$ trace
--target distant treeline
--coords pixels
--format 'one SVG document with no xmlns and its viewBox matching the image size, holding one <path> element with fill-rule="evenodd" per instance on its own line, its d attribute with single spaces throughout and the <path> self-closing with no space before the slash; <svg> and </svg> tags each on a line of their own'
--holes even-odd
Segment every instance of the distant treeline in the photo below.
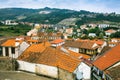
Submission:
<svg viewBox="0 0 120 80">
<path fill-rule="evenodd" d="M 37 22 L 41 23 L 50 24 L 56 24 L 64 19 L 69 18 L 78 18 L 78 22 L 77 20 L 76 23 L 77 25 L 81 25 L 85 23 L 88 23 L 94 21 L 105 21 L 103 20 L 107 21 L 116 22 L 120 22 L 120 15 L 118 14 L 113 13 L 109 14 L 97 13 L 81 10 L 82 11 L 77 11 L 65 9 L 61 9 L 51 8 L 45 7 L 47 8 L 37 9 L 32 9 L 16 8 L 8 8 L 0 9 L 0 20 L 6 20 L 11 19 L 9 20 L 23 21 L 32 22 L 37 23 Z M 38 13 L 41 11 L 47 11 L 50 13 L 46 14 L 42 14 Z"/>
</svg>

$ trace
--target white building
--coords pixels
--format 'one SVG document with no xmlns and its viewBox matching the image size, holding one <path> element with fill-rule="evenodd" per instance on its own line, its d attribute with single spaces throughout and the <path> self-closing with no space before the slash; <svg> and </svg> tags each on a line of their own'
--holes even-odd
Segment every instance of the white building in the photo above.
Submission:
<svg viewBox="0 0 120 80">
<path fill-rule="evenodd" d="M 82 80 L 80 79 L 86 80 L 90 80 L 91 78 L 91 67 L 93 67 L 83 62 L 81 62 L 78 67 L 75 71 L 74 73 L 75 73 L 78 80 Z"/>
<path fill-rule="evenodd" d="M 3 56 L 8 56 L 9 57 L 16 58 L 21 55 L 22 52 L 28 47 L 29 47 L 29 44 L 24 41 L 20 40 L 12 39 L 10 39 L 8 40 L 1 45 L 2 47 L 2 52 Z"/>
<path fill-rule="evenodd" d="M 62 80 L 74 80 L 76 76 L 72 76 L 75 75 L 74 72 L 79 65 L 81 61 L 80 61 L 79 57 L 81 57 L 90 58 L 90 57 L 86 55 L 86 56 L 82 54 L 80 54 L 70 51 L 66 49 L 62 49 L 50 47 L 49 43 L 47 41 L 46 43 L 36 44 L 31 45 L 30 47 L 25 50 L 27 51 L 24 51 L 22 55 L 18 57 L 18 62 L 20 66 L 19 65 L 19 70 L 22 70 L 31 72 L 50 77 Z"/>
<path fill-rule="evenodd" d="M 96 42 L 89 41 L 85 41 L 81 40 L 82 41 L 66 41 L 64 46 L 68 48 L 68 49 L 78 53 L 82 53 L 86 54 L 93 55 L 97 53 L 99 47 L 98 44 L 94 43 Z"/>
<path fill-rule="evenodd" d="M 7 20 L 3 23 L 6 25 L 17 25 L 19 24 L 14 21 L 10 20 Z"/>
<path fill-rule="evenodd" d="M 96 34 L 94 33 L 89 33 L 88 36 L 91 37 L 96 37 Z"/>
<path fill-rule="evenodd" d="M 37 35 L 38 30 L 35 28 L 33 29 L 28 32 L 27 31 L 27 36 Z"/>
<path fill-rule="evenodd" d="M 105 30 L 105 34 L 109 36 L 113 33 L 117 32 L 115 31 L 117 30 L 110 29 L 106 31 Z"/>
<path fill-rule="evenodd" d="M 99 24 L 98 27 L 101 28 L 105 28 L 111 26 L 108 24 Z"/>
<path fill-rule="evenodd" d="M 51 43 L 51 47 L 52 46 L 56 47 L 61 46 L 65 43 L 64 40 L 60 39 L 55 39 L 57 40 L 53 40 Z"/>
</svg>

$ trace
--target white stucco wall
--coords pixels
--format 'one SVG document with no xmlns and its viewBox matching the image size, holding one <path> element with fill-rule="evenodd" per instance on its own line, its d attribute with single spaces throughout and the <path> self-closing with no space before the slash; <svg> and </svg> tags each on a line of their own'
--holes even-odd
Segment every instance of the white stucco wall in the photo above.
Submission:
<svg viewBox="0 0 120 80">
<path fill-rule="evenodd" d="M 98 46 L 95 42 L 92 47 L 93 48 L 97 46 Z"/>
<path fill-rule="evenodd" d="M 107 46 L 107 42 L 104 41 L 103 45 L 101 45 L 98 49 L 98 53 L 101 53 L 102 49 L 106 46 Z"/>
<path fill-rule="evenodd" d="M 35 73 L 39 74 L 44 75 L 55 78 L 58 78 L 58 71 L 57 67 L 50 66 L 41 64 L 31 63 L 19 60 L 17 60 L 19 64 L 19 70 L 22 70 Z"/>
<path fill-rule="evenodd" d="M 77 69 L 76 69 L 74 73 L 77 75 L 77 73 L 78 75 L 81 71 L 83 79 L 88 80 L 90 79 L 91 73 L 91 67 L 86 64 L 83 62 L 81 62 Z"/>
<path fill-rule="evenodd" d="M 105 34 L 109 36 L 110 35 L 112 34 L 108 32 L 105 32 Z"/>
<path fill-rule="evenodd" d="M 38 30 L 34 28 L 35 29 L 33 29 L 28 32 L 27 31 L 27 36 L 32 36 L 30 35 L 35 34 L 39 31 Z"/>
<path fill-rule="evenodd" d="M 6 56 L 5 51 L 5 47 L 2 47 L 2 52 L 3 56 Z"/>
<path fill-rule="evenodd" d="M 79 48 L 77 48 L 69 47 L 68 49 L 74 52 L 80 53 L 79 52 Z"/>
<path fill-rule="evenodd" d="M 15 50 L 14 58 L 18 58 L 19 54 L 19 47 L 16 47 Z"/>
<path fill-rule="evenodd" d="M 20 45 L 19 51 L 19 55 L 22 55 L 20 54 L 24 52 L 22 51 L 25 51 L 30 45 L 28 43 L 24 42 L 23 41 Z"/>
<path fill-rule="evenodd" d="M 54 46 L 55 47 L 63 45 L 65 42 L 62 42 L 57 44 L 53 44 L 50 46 Z"/>
<path fill-rule="evenodd" d="M 30 72 L 35 72 L 35 64 L 33 63 L 31 63 L 23 61 L 17 60 L 19 64 L 19 70 L 22 70 Z"/>
<path fill-rule="evenodd" d="M 102 44 L 102 48 L 105 46 L 107 46 L 107 42 L 104 41 L 103 46 Z"/>
<path fill-rule="evenodd" d="M 58 78 L 58 68 L 56 67 L 46 65 L 40 64 L 35 65 L 37 66 L 37 71 L 36 72 L 40 74 L 49 76 L 54 78 Z"/>
</svg>

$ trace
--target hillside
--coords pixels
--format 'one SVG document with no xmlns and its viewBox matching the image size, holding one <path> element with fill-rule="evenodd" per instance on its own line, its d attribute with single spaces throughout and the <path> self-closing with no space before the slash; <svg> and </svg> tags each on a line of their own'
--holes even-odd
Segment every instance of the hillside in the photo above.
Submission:
<svg viewBox="0 0 120 80">
<path fill-rule="evenodd" d="M 6 20 L 11 19 L 9 20 L 23 21 L 32 22 L 39 23 L 43 23 L 56 24 L 62 21 L 62 24 L 65 18 L 65 22 L 67 18 L 67 25 L 68 23 L 69 19 L 74 18 L 78 18 L 75 20 L 73 20 L 74 23 L 78 25 L 80 25 L 84 23 L 87 23 L 97 21 L 106 21 L 115 22 L 119 23 L 120 21 L 120 14 L 110 13 L 111 14 L 106 13 L 106 14 L 101 13 L 97 13 L 81 10 L 82 11 L 77 11 L 65 9 L 61 9 L 53 8 L 46 7 L 44 8 L 39 9 L 35 9 L 19 8 L 4 8 L 0 9 L 0 20 Z"/>
</svg>

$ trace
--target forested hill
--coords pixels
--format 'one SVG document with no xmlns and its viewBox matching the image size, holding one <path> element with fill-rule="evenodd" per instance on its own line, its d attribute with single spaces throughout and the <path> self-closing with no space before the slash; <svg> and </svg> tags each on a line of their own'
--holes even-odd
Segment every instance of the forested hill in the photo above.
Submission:
<svg viewBox="0 0 120 80">
<path fill-rule="evenodd" d="M 102 14 L 104 13 L 96 13 L 83 10 L 78 11 L 65 9 L 61 9 L 53 8 L 46 7 L 44 8 L 39 9 L 35 9 L 19 8 L 1 8 L 0 11 L 0 20 L 6 20 L 11 19 L 9 20 L 23 21 L 32 22 L 47 23 L 54 24 L 58 23 L 63 20 L 66 19 L 76 18 L 76 22 L 75 23 L 79 25 L 84 23 L 88 23 L 94 21 L 105 21 L 116 22 L 120 22 L 120 14 L 111 13 L 107 14 L 109 13 L 104 14 L 106 13 Z"/>
</svg>

